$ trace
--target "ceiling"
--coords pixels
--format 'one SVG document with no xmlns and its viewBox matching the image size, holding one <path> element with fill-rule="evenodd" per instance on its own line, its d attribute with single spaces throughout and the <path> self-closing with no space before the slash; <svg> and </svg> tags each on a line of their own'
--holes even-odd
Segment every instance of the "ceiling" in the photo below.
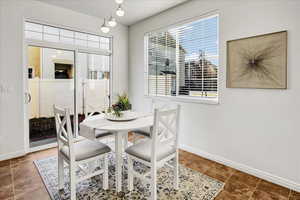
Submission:
<svg viewBox="0 0 300 200">
<path fill-rule="evenodd" d="M 125 16 L 121 18 L 119 16 L 116 20 L 125 25 L 131 25 L 148 17 L 152 16 L 172 7 L 173 7 L 189 0 L 124 0 L 123 7 L 125 11 Z M 117 5 L 114 0 L 37 0 L 39 1 L 50 4 L 62 7 L 69 9 L 86 14 L 102 18 L 110 16 L 112 12 L 114 15 L 116 8 L 117 10 Z"/>
</svg>

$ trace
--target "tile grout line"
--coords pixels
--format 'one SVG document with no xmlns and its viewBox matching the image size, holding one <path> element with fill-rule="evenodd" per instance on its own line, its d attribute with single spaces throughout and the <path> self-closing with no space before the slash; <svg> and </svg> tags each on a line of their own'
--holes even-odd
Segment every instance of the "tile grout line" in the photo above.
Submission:
<svg viewBox="0 0 300 200">
<path fill-rule="evenodd" d="M 289 193 L 288 200 L 290 199 L 292 194 L 292 190 L 290 189 L 289 188 Z"/>
<path fill-rule="evenodd" d="M 209 170 L 213 168 L 214 165 L 215 167 L 215 163 L 212 163 L 214 164 L 202 173 L 204 174 L 209 171 Z"/>
<path fill-rule="evenodd" d="M 224 182 L 224 185 L 222 189 L 218 195 L 222 194 L 221 193 L 221 191 L 226 191 L 224 190 L 226 185 L 229 180 L 233 175 L 235 173 L 235 169 L 226 179 Z"/>
<path fill-rule="evenodd" d="M 225 183 L 224 187 L 229 180 L 236 172 L 235 168 L 234 170 L 231 174 L 230 176 L 227 176 L 229 177 L 225 180 L 224 185 Z"/>
<path fill-rule="evenodd" d="M 250 197 L 248 198 L 251 199 L 251 198 L 257 189 L 259 185 L 262 180 L 263 179 L 259 179 Z"/>
<path fill-rule="evenodd" d="M 14 179 L 14 175 L 12 165 L 12 160 L 10 160 L 10 167 L 11 179 L 12 183 L 13 197 L 14 200 L 16 199 L 15 194 L 15 188 Z"/>
</svg>

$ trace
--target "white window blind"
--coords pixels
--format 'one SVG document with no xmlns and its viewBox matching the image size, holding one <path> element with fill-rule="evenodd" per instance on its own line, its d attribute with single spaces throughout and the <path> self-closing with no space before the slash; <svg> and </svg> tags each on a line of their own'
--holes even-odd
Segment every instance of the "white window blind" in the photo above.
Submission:
<svg viewBox="0 0 300 200">
<path fill-rule="evenodd" d="M 194 22 L 170 29 L 166 31 L 148 33 L 146 36 L 146 45 L 147 55 L 146 53 L 147 64 L 145 72 L 145 80 L 147 84 L 146 93 L 151 96 L 173 96 L 211 98 L 218 98 L 218 67 L 219 63 L 218 30 L 218 16 L 213 16 L 208 18 L 202 19 Z"/>
</svg>

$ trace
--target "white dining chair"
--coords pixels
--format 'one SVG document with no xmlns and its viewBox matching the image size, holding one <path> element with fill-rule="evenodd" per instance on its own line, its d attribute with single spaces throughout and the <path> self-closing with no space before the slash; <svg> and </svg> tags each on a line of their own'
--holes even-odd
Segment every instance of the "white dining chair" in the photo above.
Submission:
<svg viewBox="0 0 300 200">
<path fill-rule="evenodd" d="M 132 130 L 131 132 L 133 135 L 133 143 L 135 144 L 140 141 L 142 141 L 139 136 L 142 136 L 143 140 L 144 138 L 148 139 L 151 138 L 151 133 L 153 129 L 153 126 L 147 128 Z M 156 98 L 158 99 L 152 99 L 151 102 L 152 111 L 153 113 L 155 109 L 167 109 L 173 107 L 174 107 L 174 105 L 170 100 L 166 99 Z"/>
<path fill-rule="evenodd" d="M 179 118 L 180 106 L 176 104 L 176 108 L 159 110 L 160 109 L 155 109 L 154 114 L 154 124 L 151 139 L 135 144 L 129 147 L 125 151 L 128 156 L 128 187 L 129 191 L 133 191 L 133 182 L 135 177 L 140 178 L 150 184 L 151 190 L 151 200 L 157 200 L 157 170 L 163 166 L 168 165 L 173 168 L 174 172 L 174 188 L 178 190 L 179 179 L 178 170 L 178 138 Z M 150 180 L 148 177 L 149 173 L 141 174 L 135 171 L 133 167 L 133 161 L 141 162 L 150 168 Z M 172 166 L 168 163 L 173 159 Z"/>
<path fill-rule="evenodd" d="M 104 143 L 108 144 L 109 143 L 102 140 L 106 139 L 107 141 L 107 139 L 112 137 L 113 135 L 113 133 L 108 131 L 102 130 L 95 130 L 95 136 L 96 140 L 98 140 Z M 97 112 L 96 110 L 101 108 L 103 107 L 97 107 L 95 108 L 89 105 L 86 105 L 89 107 L 94 110 L 96 111 L 90 113 L 86 112 L 85 115 L 85 120 L 94 119 L 92 118 L 96 115 L 93 115 Z"/>
<path fill-rule="evenodd" d="M 70 114 L 69 109 L 63 109 L 59 108 L 54 105 L 54 110 L 58 143 L 58 179 L 59 189 L 64 189 L 64 164 L 67 164 L 68 168 L 69 168 L 71 200 L 76 200 L 76 183 L 100 174 L 103 174 L 103 189 L 106 190 L 108 189 L 108 154 L 111 150 L 108 146 L 102 143 L 85 139 L 83 140 L 77 141 L 73 138 L 73 134 L 71 125 Z M 87 169 L 82 165 L 87 163 L 87 166 L 92 166 L 91 163 L 99 161 L 97 160 L 104 160 L 104 167 L 95 170 L 88 167 Z M 77 177 L 76 174 L 77 169 L 82 170 L 84 176 Z"/>
</svg>

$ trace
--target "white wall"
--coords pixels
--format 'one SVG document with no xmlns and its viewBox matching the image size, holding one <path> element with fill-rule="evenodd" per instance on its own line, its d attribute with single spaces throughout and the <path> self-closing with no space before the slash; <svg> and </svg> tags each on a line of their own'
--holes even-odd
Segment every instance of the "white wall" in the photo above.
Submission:
<svg viewBox="0 0 300 200">
<path fill-rule="evenodd" d="M 23 22 L 24 18 L 28 18 L 46 22 L 55 25 L 60 25 L 72 28 L 84 30 L 88 32 L 95 32 L 101 34 L 100 27 L 103 21 L 100 19 L 57 7 L 31 0 L 0 0 L 0 92 L 0 160 L 24 153 L 24 112 L 23 91 L 23 59 Z M 110 32 L 113 37 L 113 67 L 113 85 L 114 93 L 127 91 L 128 44 L 128 27 L 119 25 Z"/>
<path fill-rule="evenodd" d="M 210 11 L 217 9 L 220 16 L 220 62 L 219 83 L 220 105 L 212 105 L 188 103 L 182 103 L 180 142 L 182 148 L 221 162 L 294 189 L 300 190 L 300 161 L 299 152 L 300 133 L 299 129 L 300 97 L 300 81 L 299 77 L 300 71 L 299 63 L 300 41 L 300 26 L 299 22 L 300 16 L 300 1 L 294 0 L 257 0 L 251 1 L 229 0 L 196 0 L 187 3 L 134 25 L 129 28 L 129 92 L 134 108 L 138 110 L 143 110 L 149 108 L 149 100 L 144 97 L 144 43 L 143 39 L 144 33 L 153 30 L 190 18 L 199 16 Z M 288 30 L 288 90 L 240 89 L 232 89 L 226 88 L 226 41 L 250 36 L 279 31 Z"/>
</svg>

